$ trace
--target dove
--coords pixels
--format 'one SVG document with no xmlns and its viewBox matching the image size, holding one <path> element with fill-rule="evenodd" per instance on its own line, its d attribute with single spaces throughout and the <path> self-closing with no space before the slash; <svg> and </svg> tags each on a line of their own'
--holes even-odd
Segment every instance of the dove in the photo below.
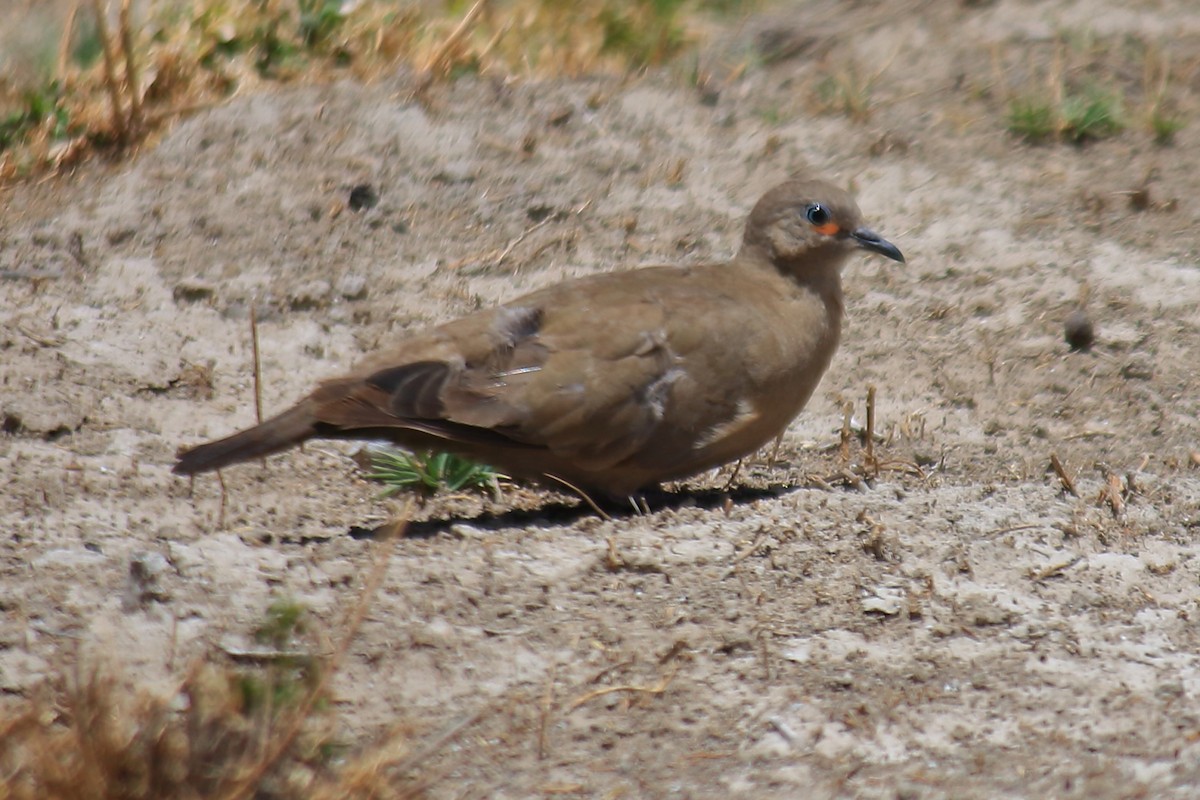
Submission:
<svg viewBox="0 0 1200 800">
<path fill-rule="evenodd" d="M 839 343 L 843 313 L 842 267 L 851 255 L 862 250 L 904 263 L 902 251 L 864 225 L 852 195 L 823 180 L 801 177 L 771 188 L 750 210 L 737 254 L 725 262 L 605 272 L 558 283 L 447 323 L 409 333 L 340 376 L 327 379 L 292 407 L 244 431 L 182 451 L 172 471 L 189 476 L 284 451 L 311 439 L 385 440 L 411 450 L 449 451 L 487 463 L 513 476 L 550 482 L 617 499 L 745 457 L 780 435 L 805 406 L 830 364 Z"/>
</svg>

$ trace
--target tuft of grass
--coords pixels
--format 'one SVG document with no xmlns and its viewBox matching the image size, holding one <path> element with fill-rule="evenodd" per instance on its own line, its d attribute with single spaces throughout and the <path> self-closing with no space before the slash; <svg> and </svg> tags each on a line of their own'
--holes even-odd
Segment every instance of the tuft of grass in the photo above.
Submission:
<svg viewBox="0 0 1200 800">
<path fill-rule="evenodd" d="M 744 12 L 743 4 L 725 0 L 491 0 L 399 4 L 393 0 L 151 0 L 81 0 L 63 21 L 56 64 L 52 46 L 39 45 L 36 68 L 0 75 L 0 183 L 67 166 L 107 147 L 129 149 L 175 118 L 265 82 L 338 80 L 348 74 L 363 80 L 394 71 L 400 62 L 424 76 L 422 87 L 475 74 L 556 77 L 599 73 L 622 74 L 669 62 L 692 49 L 708 26 L 705 17 Z M 46 109 L 45 97 L 53 97 L 53 115 Z M 117 7 L 115 29 L 107 7 Z M 41 23 L 37 30 L 53 31 L 53 25 Z"/>
<path fill-rule="evenodd" d="M 1161 108 L 1155 108 L 1150 115 L 1149 122 L 1155 143 L 1161 146 L 1166 146 L 1172 144 L 1177 133 L 1185 127 L 1186 123 L 1182 118 Z"/>
<path fill-rule="evenodd" d="M 408 745 L 395 733 L 384 744 L 352 752 L 334 737 L 329 704 L 310 702 L 325 693 L 319 684 L 308 685 L 285 703 L 276 702 L 278 692 L 247 692 L 247 684 L 266 688 L 274 683 L 273 666 L 233 668 L 205 660 L 194 665 L 169 694 L 130 690 L 137 680 L 108 668 L 81 669 L 78 678 L 47 683 L 35 691 L 23 707 L 0 713 L 0 796 L 14 800 L 219 800 L 265 798 L 415 797 L 420 791 L 407 775 L 393 769 L 409 758 Z"/>
<path fill-rule="evenodd" d="M 1009 90 L 1005 123 L 1010 133 L 1031 142 L 1059 141 L 1078 145 L 1119 135 L 1135 123 L 1149 132 L 1157 145 L 1169 145 L 1187 122 L 1179 110 L 1187 107 L 1187 92 L 1173 85 L 1170 53 L 1157 41 L 1130 36 L 1099 37 L 1087 30 L 1081 32 L 1063 31 L 1039 53 L 1022 52 L 1020 64 L 995 62 L 995 84 L 1004 85 L 1009 73 L 1026 72 L 1025 87 Z"/>
<path fill-rule="evenodd" d="M 457 492 L 467 490 L 498 492 L 498 480 L 505 477 L 487 465 L 449 453 L 433 453 L 429 452 L 413 453 L 389 448 L 372 452 L 372 471 L 367 477 L 382 483 L 387 487 L 380 497 L 386 497 L 405 491 L 422 491 L 428 493 L 443 491 Z"/>
<path fill-rule="evenodd" d="M 448 732 L 432 746 L 412 753 L 404 730 L 397 725 L 380 743 L 350 750 L 332 736 L 337 725 L 325 697 L 387 571 L 391 549 L 385 542 L 378 548 L 360 594 L 346 618 L 343 635 L 328 655 L 308 657 L 320 666 L 322 675 L 282 704 L 274 691 L 247 692 L 246 684 L 269 688 L 279 680 L 276 662 L 287 663 L 287 653 L 263 652 L 225 655 L 249 658 L 249 665 L 234 669 L 211 658 L 197 661 L 167 694 L 130 690 L 140 682 L 136 675 L 121 676 L 111 669 L 74 667 L 75 679 L 54 679 L 32 690 L 20 706 L 8 702 L 0 710 L 0 796 L 6 800 L 272 800 L 297 797 L 320 800 L 367 797 L 410 798 L 422 796 L 430 781 L 420 774 L 426 759 L 483 716 L 482 712 Z M 272 602 L 255 635 L 268 645 L 297 648 L 297 638 L 307 630 L 307 611 L 293 600 Z M 391 536 L 402 536 L 406 517 L 394 525 Z"/>
<path fill-rule="evenodd" d="M 825 76 L 816 86 L 816 100 L 819 110 L 825 113 L 841 114 L 853 120 L 861 122 L 869 118 L 872 100 L 872 87 L 878 76 L 863 78 L 854 68 Z"/>
<path fill-rule="evenodd" d="M 1064 91 L 1058 102 L 1042 97 L 1020 97 L 1013 100 L 1009 108 L 1008 127 L 1010 132 L 1034 143 L 1055 139 L 1080 144 L 1117 135 L 1125 128 L 1122 109 L 1123 102 L 1120 94 L 1091 87 L 1077 92 Z"/>
<path fill-rule="evenodd" d="M 0 119 L 0 151 L 6 150 L 15 144 L 26 140 L 39 130 L 51 142 L 57 142 L 69 136 L 72 131 L 69 110 L 62 104 L 62 90 L 57 81 L 51 81 L 43 85 L 26 91 L 19 106 Z"/>
<path fill-rule="evenodd" d="M 307 607 L 291 598 L 278 598 L 268 606 L 264 619 L 255 630 L 254 637 L 258 643 L 270 649 L 266 654 L 265 667 L 239 671 L 237 684 L 243 707 L 249 712 L 273 715 L 285 710 L 295 709 L 319 686 L 321 678 L 321 664 L 304 650 L 301 639 L 307 628 Z M 316 697 L 314 709 L 324 708 L 324 698 Z"/>
<path fill-rule="evenodd" d="M 1158 52 L 1156 48 L 1148 48 L 1143 61 L 1143 74 L 1142 83 L 1144 95 L 1149 99 L 1149 107 L 1144 114 L 1156 145 L 1165 146 L 1173 144 L 1175 135 L 1187 125 L 1171 95 L 1171 64 L 1167 54 Z"/>
<path fill-rule="evenodd" d="M 1049 101 L 1027 97 L 1015 99 L 1009 108 L 1008 125 L 1009 131 L 1031 142 L 1042 142 L 1056 135 L 1058 127 L 1056 108 Z"/>
<path fill-rule="evenodd" d="M 627 60 L 630 66 L 637 69 L 664 62 L 678 53 L 688 43 L 688 37 L 679 20 L 679 13 L 684 5 L 684 0 L 609 0 L 603 3 L 596 16 L 602 31 L 601 54 L 617 54 Z"/>
<path fill-rule="evenodd" d="M 312 48 L 330 41 L 345 19 L 342 0 L 297 0 L 299 16 L 298 23 L 298 34 L 305 47 Z"/>
<path fill-rule="evenodd" d="M 289 598 L 278 598 L 269 605 L 264 620 L 255 631 L 255 640 L 279 650 L 286 650 L 292 646 L 296 637 L 305 632 L 307 608 L 302 604 Z"/>
<path fill-rule="evenodd" d="M 1064 138 L 1074 143 L 1078 143 L 1106 138 L 1120 133 L 1125 127 L 1122 117 L 1122 98 L 1118 93 L 1105 91 L 1095 87 L 1089 87 L 1080 93 L 1067 95 L 1064 99 L 1061 108 L 1061 131 Z"/>
</svg>

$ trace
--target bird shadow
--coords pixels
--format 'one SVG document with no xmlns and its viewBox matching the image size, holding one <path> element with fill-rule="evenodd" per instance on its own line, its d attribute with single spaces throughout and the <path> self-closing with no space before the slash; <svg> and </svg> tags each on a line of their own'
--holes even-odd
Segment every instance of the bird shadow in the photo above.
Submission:
<svg viewBox="0 0 1200 800">
<path fill-rule="evenodd" d="M 706 510 L 725 509 L 765 499 L 784 496 L 805 487 L 791 484 L 770 484 L 763 487 L 742 486 L 730 489 L 707 489 L 651 490 L 624 501 L 598 501 L 601 510 L 612 519 L 636 518 L 661 511 L 697 508 Z M 511 528 L 546 528 L 567 525 L 596 516 L 596 511 L 585 502 L 551 501 L 535 508 L 505 510 L 485 513 L 469 518 L 454 516 L 411 522 L 405 527 L 404 538 L 431 538 L 448 531 L 455 525 L 465 523 L 474 528 L 496 532 Z M 389 535 L 396 526 L 390 521 L 377 527 L 351 526 L 347 534 L 354 539 L 378 539 Z"/>
</svg>

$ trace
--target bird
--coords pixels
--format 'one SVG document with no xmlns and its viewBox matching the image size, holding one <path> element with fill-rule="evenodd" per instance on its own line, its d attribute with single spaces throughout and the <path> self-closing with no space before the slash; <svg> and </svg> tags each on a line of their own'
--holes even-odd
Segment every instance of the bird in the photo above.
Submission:
<svg viewBox="0 0 1200 800">
<path fill-rule="evenodd" d="M 173 473 L 190 476 L 284 451 L 311 439 L 386 440 L 410 450 L 448 451 L 489 464 L 511 476 L 564 486 L 618 501 L 668 481 L 684 479 L 751 454 L 782 433 L 808 402 L 838 348 L 844 311 L 840 269 L 852 253 L 865 250 L 904 264 L 902 251 L 863 224 L 859 207 L 849 193 L 817 177 L 799 176 L 767 190 L 748 215 L 739 249 L 727 262 L 602 272 L 551 285 L 503 304 L 407 335 L 341 376 L 325 380 L 294 406 L 246 430 L 178 452 Z"/>
</svg>

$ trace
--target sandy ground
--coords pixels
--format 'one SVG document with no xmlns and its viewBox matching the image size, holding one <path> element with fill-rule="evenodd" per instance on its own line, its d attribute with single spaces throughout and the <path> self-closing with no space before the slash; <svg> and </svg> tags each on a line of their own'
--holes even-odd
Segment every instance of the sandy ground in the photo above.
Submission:
<svg viewBox="0 0 1200 800">
<path fill-rule="evenodd" d="M 696 91 L 684 68 L 640 79 L 512 84 L 469 78 L 414 99 L 409 79 L 300 88 L 246 97 L 188 119 L 133 160 L 10 192 L 0 222 L 0 690 L 10 706 L 81 658 L 115 663 L 131 683 L 167 687 L 187 662 L 245 643 L 274 597 L 295 597 L 334 638 L 372 563 L 371 531 L 396 513 L 349 458 L 356 448 L 330 443 L 227 471 L 224 519 L 216 479 L 178 480 L 168 473 L 175 450 L 253 421 L 248 309 L 259 312 L 265 406 L 276 410 L 393 336 L 565 277 L 620 267 L 724 258 L 736 248 L 743 214 L 770 184 L 806 166 L 857 189 L 866 217 L 908 255 L 907 267 L 862 257 L 848 265 L 845 341 L 818 393 L 787 435 L 774 465 L 757 458 L 725 504 L 726 471 L 692 480 L 653 513 L 602 521 L 564 496 L 509 486 L 499 502 L 450 497 L 425 504 L 410 537 L 397 543 L 382 587 L 333 687 L 343 741 L 366 744 L 398 724 L 421 742 L 477 714 L 478 720 L 428 761 L 433 797 L 1195 797 L 1200 790 L 1200 202 L 1200 11 L 1188 0 L 1052 3 L 1006 0 L 889 10 L 889 5 L 810 4 L 733 29 L 704 55 L 718 91 Z M 1135 37 L 1171 57 L 1187 125 L 1172 148 L 1156 147 L 1144 125 L 1088 147 L 1021 145 L 1004 131 L 1005 93 L 1051 62 L 1058 30 L 1091 31 L 1099 44 Z M 837 447 L 845 402 L 860 421 L 868 386 L 877 386 L 881 474 L 867 483 L 839 479 L 863 454 Z M 820 111 L 822 77 L 848 69 L 873 78 L 867 119 Z M 1069 352 L 1061 328 L 1085 285 L 1099 338 L 1091 352 Z M 796 43 L 792 57 L 730 74 L 755 40 Z M 345 203 L 359 184 L 378 193 L 378 205 L 354 212 Z M 1138 85 L 1137 62 L 1110 68 L 1122 85 Z M 1053 452 L 1076 483 L 1072 496 L 1049 467 Z M 130 581 L 133 563 L 154 572 L 151 591 Z"/>
</svg>

